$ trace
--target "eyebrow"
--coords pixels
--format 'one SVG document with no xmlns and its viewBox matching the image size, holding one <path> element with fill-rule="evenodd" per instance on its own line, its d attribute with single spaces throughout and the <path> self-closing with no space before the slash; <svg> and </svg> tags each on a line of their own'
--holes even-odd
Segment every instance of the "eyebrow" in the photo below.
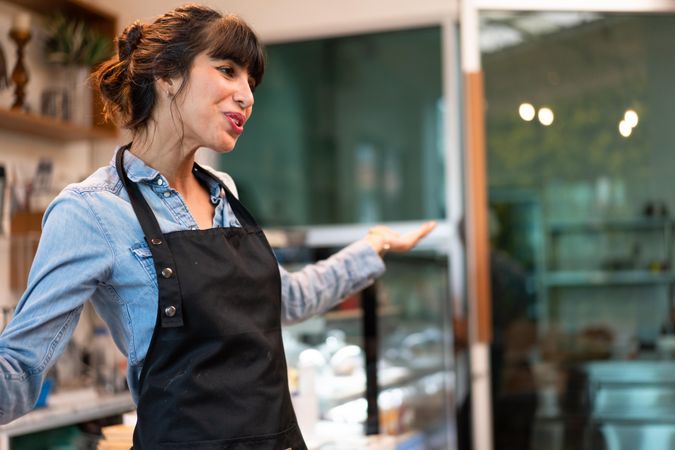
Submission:
<svg viewBox="0 0 675 450">
<path fill-rule="evenodd" d="M 232 58 L 225 58 L 209 57 L 211 60 L 212 61 L 216 63 L 229 62 L 234 64 L 240 67 L 243 67 L 243 65 Z"/>
</svg>

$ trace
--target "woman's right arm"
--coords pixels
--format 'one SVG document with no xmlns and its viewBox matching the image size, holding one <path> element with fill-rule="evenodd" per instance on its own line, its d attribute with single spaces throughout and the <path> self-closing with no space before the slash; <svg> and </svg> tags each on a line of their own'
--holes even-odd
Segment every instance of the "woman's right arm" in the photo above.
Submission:
<svg viewBox="0 0 675 450">
<path fill-rule="evenodd" d="M 13 319 L 0 337 L 0 424 L 6 423 L 32 410 L 36 401 L 45 374 L 61 353 L 75 328 L 85 301 L 93 294 L 100 282 L 108 278 L 113 262 L 113 252 L 100 224 L 100 218 L 94 214 L 88 204 L 87 194 L 65 189 L 50 205 L 44 215 L 39 246 L 30 271 L 27 288 L 16 308 Z"/>
</svg>

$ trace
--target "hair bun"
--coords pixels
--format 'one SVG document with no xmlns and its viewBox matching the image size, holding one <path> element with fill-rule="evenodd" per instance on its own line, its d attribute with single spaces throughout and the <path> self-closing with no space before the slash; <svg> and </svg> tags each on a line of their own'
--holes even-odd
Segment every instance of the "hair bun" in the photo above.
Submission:
<svg viewBox="0 0 675 450">
<path fill-rule="evenodd" d="M 143 34 L 143 29 L 144 25 L 139 21 L 136 21 L 125 29 L 118 40 L 118 49 L 119 59 L 122 60 L 127 59 L 136 48 Z"/>
</svg>

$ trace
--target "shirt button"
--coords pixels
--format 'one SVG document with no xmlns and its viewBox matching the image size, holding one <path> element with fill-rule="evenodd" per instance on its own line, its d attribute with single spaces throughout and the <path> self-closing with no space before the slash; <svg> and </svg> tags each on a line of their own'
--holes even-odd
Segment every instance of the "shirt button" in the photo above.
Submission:
<svg viewBox="0 0 675 450">
<path fill-rule="evenodd" d="M 168 267 L 161 270 L 161 274 L 164 278 L 168 278 L 167 279 L 172 277 L 174 272 L 173 271 L 171 268 Z"/>
<path fill-rule="evenodd" d="M 158 184 L 156 185 L 160 185 L 160 186 L 164 184 L 163 179 L 159 178 L 161 179 L 158 179 L 156 183 Z"/>
<path fill-rule="evenodd" d="M 164 198 L 165 197 L 169 197 L 171 196 L 171 192 L 169 191 L 167 191 L 163 193 Z"/>
<path fill-rule="evenodd" d="M 174 317 L 176 313 L 176 309 L 175 306 L 170 306 L 166 308 L 165 308 L 164 312 L 167 317 Z"/>
</svg>

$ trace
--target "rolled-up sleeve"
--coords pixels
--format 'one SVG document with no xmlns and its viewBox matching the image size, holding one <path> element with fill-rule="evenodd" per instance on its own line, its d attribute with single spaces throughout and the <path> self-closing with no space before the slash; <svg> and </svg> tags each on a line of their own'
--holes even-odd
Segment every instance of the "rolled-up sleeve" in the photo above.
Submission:
<svg viewBox="0 0 675 450">
<path fill-rule="evenodd" d="M 45 373 L 61 353 L 76 327 L 84 302 L 91 297 L 100 282 L 109 275 L 114 257 L 109 241 L 105 237 L 98 218 L 88 206 L 85 194 L 65 190 L 55 199 L 45 213 L 42 226 L 42 234 L 38 248 L 29 276 L 28 285 L 17 306 L 12 320 L 0 337 L 0 424 L 6 423 L 28 412 L 34 407 Z"/>
<path fill-rule="evenodd" d="M 311 264 L 296 272 L 288 272 L 280 266 L 282 293 L 282 322 L 287 324 L 302 321 L 314 315 L 325 312 L 337 304 L 347 296 L 368 286 L 378 277 L 384 273 L 385 267 L 383 261 L 368 242 L 361 240 L 346 247 L 326 260 Z"/>
</svg>

